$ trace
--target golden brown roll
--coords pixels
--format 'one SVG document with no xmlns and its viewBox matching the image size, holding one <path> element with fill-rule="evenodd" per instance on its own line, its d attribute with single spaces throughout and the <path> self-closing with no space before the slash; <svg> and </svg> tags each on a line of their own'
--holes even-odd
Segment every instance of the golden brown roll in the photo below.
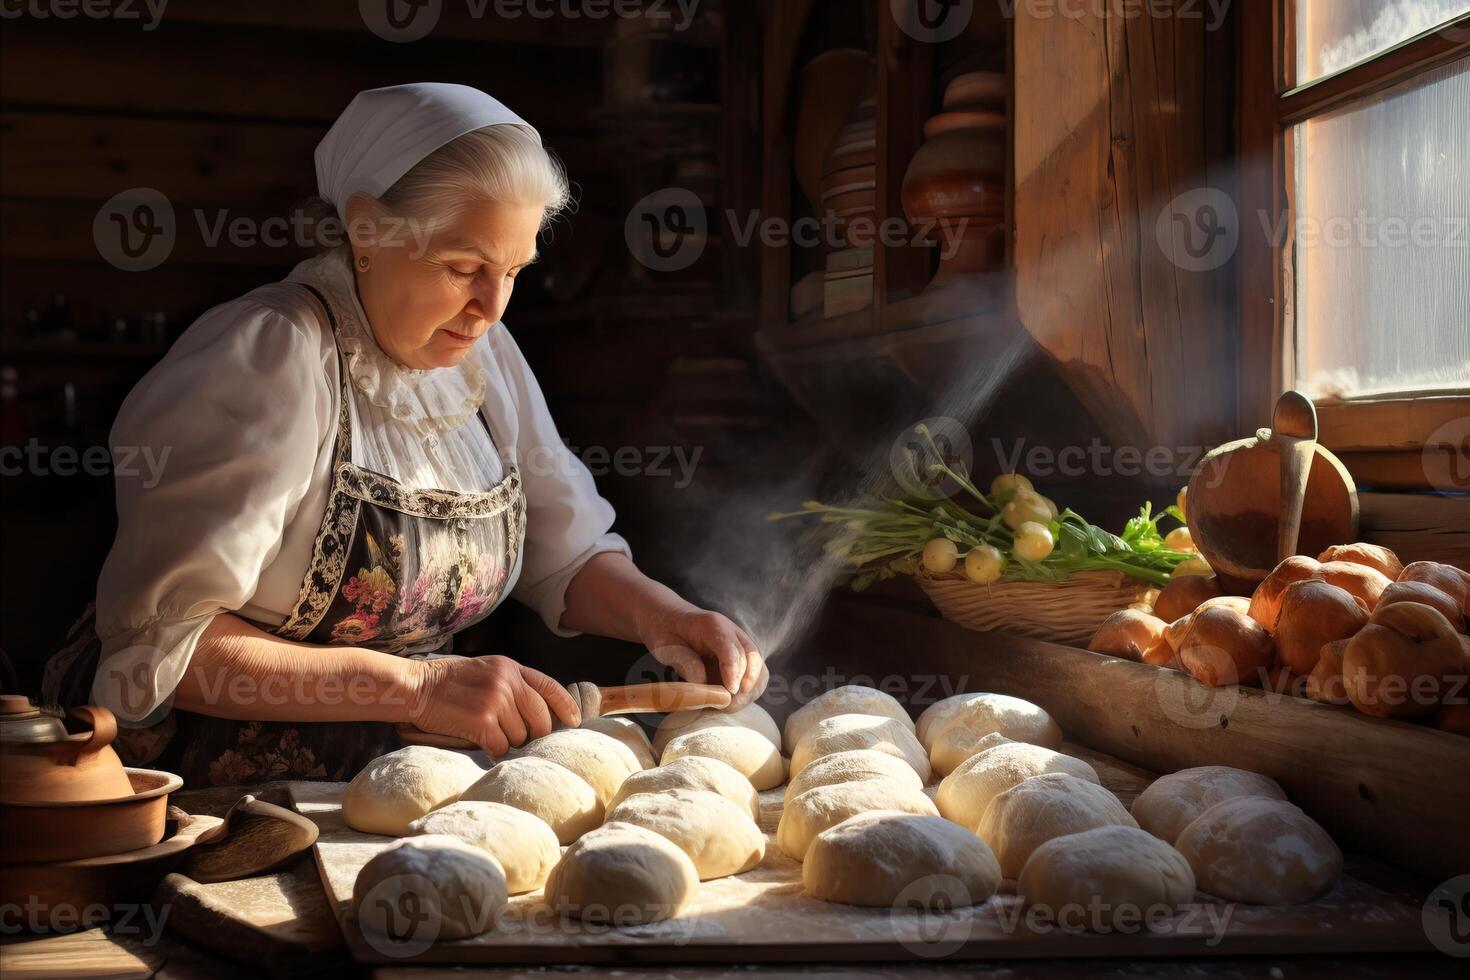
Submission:
<svg viewBox="0 0 1470 980">
<path fill-rule="evenodd" d="M 1269 632 L 1249 616 L 1226 606 L 1215 606 L 1203 609 L 1194 615 L 1192 622 L 1180 645 L 1179 655 L 1185 669 L 1198 680 L 1211 687 L 1229 684 L 1259 685 L 1275 657 L 1274 643 Z"/>
<path fill-rule="evenodd" d="M 1185 575 L 1172 577 L 1170 581 L 1160 592 L 1154 603 L 1153 614 L 1167 623 L 1193 612 L 1206 600 L 1222 595 L 1216 576 Z"/>
<path fill-rule="evenodd" d="M 1306 680 L 1305 696 L 1311 700 L 1338 705 L 1348 705 L 1350 701 L 1346 693 L 1342 673 L 1343 658 L 1350 639 L 1341 639 L 1324 644 L 1320 652 L 1316 666 Z"/>
<path fill-rule="evenodd" d="M 1291 556 L 1280 563 L 1257 587 L 1250 600 L 1249 616 L 1267 630 L 1274 630 L 1280 610 L 1281 595 L 1288 586 L 1295 582 L 1310 578 L 1320 569 L 1320 563 L 1311 558 L 1303 556 Z"/>
<path fill-rule="evenodd" d="M 1464 613 L 1467 596 L 1470 591 L 1470 574 L 1452 565 L 1426 561 L 1413 563 L 1405 567 L 1397 581 L 1410 582 L 1422 582 L 1433 586 L 1458 601 Z"/>
<path fill-rule="evenodd" d="M 1470 640 L 1460 635 L 1445 617 L 1431 606 L 1413 602 L 1396 602 L 1375 611 L 1368 624 L 1353 637 L 1344 653 L 1343 674 L 1347 695 L 1360 711 L 1378 717 L 1423 717 L 1433 714 L 1446 693 L 1462 688 L 1464 679 L 1470 672 Z"/>
<path fill-rule="evenodd" d="M 1351 562 L 1337 561 L 1321 564 L 1314 577 L 1344 590 L 1361 600 L 1370 614 L 1376 607 L 1382 593 L 1393 581 L 1376 569 Z"/>
<path fill-rule="evenodd" d="M 1420 581 L 1396 581 L 1385 589 L 1379 601 L 1379 608 L 1397 602 L 1416 602 L 1433 607 L 1448 619 L 1456 628 L 1461 628 L 1463 621 L 1461 605 L 1450 595 L 1428 582 Z"/>
<path fill-rule="evenodd" d="M 1396 580 L 1403 570 L 1402 562 L 1393 551 L 1383 546 L 1360 542 L 1329 547 L 1318 556 L 1317 560 L 1322 563 L 1342 561 L 1363 565 L 1376 569 L 1391 580 Z"/>
<path fill-rule="evenodd" d="M 1144 660 L 1146 653 L 1156 646 L 1165 644 L 1162 634 L 1167 624 L 1156 616 L 1125 608 L 1110 615 L 1098 628 L 1088 645 L 1088 650 L 1137 662 Z M 1174 652 L 1170 648 L 1168 660 L 1172 658 Z"/>
<path fill-rule="evenodd" d="M 1278 620 L 1274 635 L 1277 654 L 1282 663 L 1297 674 L 1310 674 L 1315 667 L 1322 646 L 1328 642 L 1352 637 L 1369 621 L 1369 614 L 1362 601 L 1344 590 L 1328 583 L 1309 579 L 1291 584 L 1282 593 Z"/>
</svg>

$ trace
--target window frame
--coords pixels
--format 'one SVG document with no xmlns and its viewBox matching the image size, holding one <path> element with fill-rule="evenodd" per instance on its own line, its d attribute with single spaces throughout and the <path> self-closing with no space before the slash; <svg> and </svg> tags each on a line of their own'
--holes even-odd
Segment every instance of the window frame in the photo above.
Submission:
<svg viewBox="0 0 1470 980">
<path fill-rule="evenodd" d="M 1270 417 L 1271 406 L 1295 373 L 1295 252 L 1293 203 L 1295 164 L 1291 128 L 1305 120 L 1363 101 L 1391 87 L 1470 54 L 1470 13 L 1391 47 L 1363 61 L 1299 86 L 1296 82 L 1295 0 L 1260 0 L 1242 7 L 1239 55 L 1239 160 L 1266 162 L 1261 166 L 1242 166 L 1239 180 L 1242 228 L 1238 267 L 1240 338 L 1238 425 L 1248 432 Z M 1418 398 L 1407 392 L 1316 402 L 1322 443 L 1336 452 L 1422 452 L 1433 433 L 1449 419 L 1470 417 L 1470 392 Z M 1255 215 L 1270 216 L 1270 226 L 1285 229 L 1279 243 L 1255 232 Z"/>
</svg>

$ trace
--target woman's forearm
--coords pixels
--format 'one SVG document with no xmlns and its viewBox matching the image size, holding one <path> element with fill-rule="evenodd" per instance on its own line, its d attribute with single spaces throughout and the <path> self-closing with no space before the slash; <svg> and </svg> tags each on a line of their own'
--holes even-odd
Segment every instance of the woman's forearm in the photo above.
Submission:
<svg viewBox="0 0 1470 980">
<path fill-rule="evenodd" d="M 694 609 L 692 605 L 666 586 L 644 575 L 626 555 L 615 552 L 597 554 L 583 566 L 567 587 L 561 623 L 563 628 L 631 641 L 640 641 L 646 636 L 648 623 L 656 616 L 678 609 Z"/>
<path fill-rule="evenodd" d="M 215 616 L 200 638 L 189 664 L 175 692 L 174 703 L 178 708 L 210 716 L 240 720 L 315 722 L 348 721 L 408 722 L 422 675 L 422 662 L 355 647 L 325 647 L 280 639 L 227 612 Z"/>
</svg>

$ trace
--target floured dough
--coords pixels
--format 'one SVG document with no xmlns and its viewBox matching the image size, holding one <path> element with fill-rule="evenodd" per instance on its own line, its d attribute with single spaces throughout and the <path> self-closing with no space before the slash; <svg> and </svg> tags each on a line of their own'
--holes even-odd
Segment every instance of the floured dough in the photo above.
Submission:
<svg viewBox="0 0 1470 980">
<path fill-rule="evenodd" d="M 656 756 L 648 736 L 640 724 L 630 719 L 616 716 L 608 716 L 583 720 L 580 728 L 599 732 L 614 738 L 621 742 L 632 751 L 643 769 L 650 769 L 657 765 Z"/>
<path fill-rule="evenodd" d="M 1030 777 L 997 795 L 983 814 L 977 833 L 994 849 L 1005 877 L 1015 877 L 1035 850 L 1048 840 L 1108 825 L 1137 826 L 1116 796 L 1101 786 L 1066 773 L 1050 773 Z"/>
<path fill-rule="evenodd" d="M 556 833 L 543 820 L 529 813 L 501 803 L 460 801 L 431 812 L 409 825 L 415 833 L 449 835 L 484 851 L 497 860 L 504 874 L 509 894 L 518 894 L 540 887 L 561 855 Z"/>
<path fill-rule="evenodd" d="M 948 774 L 977 751 L 978 742 L 989 733 L 998 733 L 1012 740 L 1059 749 L 1063 741 L 1062 732 L 1050 715 L 1037 705 L 1025 700 L 998 694 L 979 694 L 964 703 L 946 718 L 930 725 L 927 732 L 932 740 L 930 759 L 936 771 L 942 775 Z"/>
<path fill-rule="evenodd" d="M 675 789 L 705 790 L 717 793 L 738 806 L 753 819 L 759 818 L 759 797 L 749 779 L 729 764 L 720 760 L 703 756 L 686 756 L 672 761 L 667 765 L 633 774 L 621 786 L 612 803 L 614 808 L 630 796 L 640 793 L 660 793 Z"/>
<path fill-rule="evenodd" d="M 1039 907 L 1052 923 L 1065 927 L 1110 931 L 1117 928 L 1135 930 L 1150 919 L 1149 911 L 1165 906 L 1169 911 L 1193 899 L 1196 878 L 1187 861 L 1175 849 L 1142 829 L 1122 826 L 1106 826 L 1046 841 L 1033 852 L 1019 875 L 1016 892 L 1029 905 Z"/>
<path fill-rule="evenodd" d="M 931 771 L 929 761 L 908 724 L 885 716 L 861 714 L 841 714 L 821 721 L 808 729 L 796 746 L 791 759 L 791 775 L 794 779 L 808 764 L 826 755 L 858 749 L 871 749 L 901 758 L 911 766 L 923 781 L 927 781 Z"/>
<path fill-rule="evenodd" d="M 703 790 L 673 789 L 659 794 L 635 794 L 613 808 L 608 815 L 609 822 L 624 822 L 647 828 L 667 838 L 689 855 L 701 880 L 714 879 L 744 872 L 758 865 L 765 856 L 765 837 L 751 817 L 737 805 L 719 794 Z"/>
<path fill-rule="evenodd" d="M 823 756 L 808 764 L 786 787 L 784 798 L 788 802 L 800 793 L 821 786 L 872 779 L 886 779 L 896 781 L 917 790 L 923 790 L 923 781 L 909 764 L 899 757 L 871 749 L 856 749 Z"/>
<path fill-rule="evenodd" d="M 798 861 L 802 860 L 813 840 L 823 831 L 857 814 L 880 810 L 892 810 L 938 817 L 938 811 L 924 792 L 892 781 L 877 779 L 817 787 L 794 797 L 784 808 L 777 830 L 777 842 L 782 851 Z"/>
<path fill-rule="evenodd" d="M 665 747 L 661 761 L 666 765 L 678 759 L 693 756 L 701 756 L 725 762 L 745 776 L 757 791 L 772 788 L 783 783 L 785 776 L 785 764 L 778 750 L 765 737 L 750 729 L 739 727 L 716 727 L 704 729 L 675 737 Z"/>
<path fill-rule="evenodd" d="M 1088 763 L 1041 746 L 1009 741 L 979 752 L 963 763 L 940 782 L 935 801 L 940 813 L 951 820 L 973 830 L 979 827 L 986 810 L 996 796 L 1027 778 L 1049 772 L 1063 772 L 1093 783 L 1100 783 L 1097 773 Z"/>
<path fill-rule="evenodd" d="M 686 853 L 666 838 L 645 828 L 615 821 L 589 832 L 568 847 L 548 878 L 543 892 L 549 905 L 561 914 L 590 922 L 625 926 L 657 921 L 675 916 L 687 903 L 698 887 L 698 873 Z"/>
<path fill-rule="evenodd" d="M 1286 796 L 1280 785 L 1270 778 L 1245 770 L 1224 766 L 1205 766 L 1181 770 L 1158 778 L 1135 799 L 1130 811 L 1141 828 L 1172 844 L 1192 821 L 1216 804 L 1228 799 L 1256 796 L 1284 800 Z"/>
<path fill-rule="evenodd" d="M 616 739 L 591 729 L 566 729 L 553 732 L 529 743 L 518 752 L 519 757 L 532 756 L 555 762 L 576 773 L 592 786 L 605 808 L 625 778 L 642 768 L 632 750 Z"/>
<path fill-rule="evenodd" d="M 890 718 L 902 724 L 912 733 L 914 726 L 905 708 L 891 695 L 873 688 L 857 685 L 847 685 L 824 692 L 791 714 L 785 722 L 783 736 L 787 752 L 794 753 L 796 746 L 812 727 L 825 719 L 844 714 L 866 714 Z"/>
<path fill-rule="evenodd" d="M 874 811 L 851 817 L 818 834 L 806 853 L 802 871 L 805 893 L 823 901 L 875 907 L 915 907 L 927 910 L 955 908 L 985 902 L 1001 884 L 1000 868 L 990 848 L 970 831 L 940 817 L 892 811 Z"/>
<path fill-rule="evenodd" d="M 934 738 L 940 729 L 970 702 L 985 697 L 980 693 L 964 693 L 946 697 L 928 706 L 918 717 L 915 723 L 915 732 L 926 751 L 931 750 Z"/>
<path fill-rule="evenodd" d="M 428 746 L 410 745 L 372 760 L 353 778 L 344 791 L 342 802 L 343 817 L 348 826 L 360 831 L 398 837 L 409 835 L 411 822 L 438 807 L 454 801 L 469 786 L 485 773 L 470 757 L 462 753 Z"/>
<path fill-rule="evenodd" d="M 501 760 L 459 796 L 460 801 L 485 801 L 505 804 L 532 814 L 548 824 L 561 844 L 568 844 L 603 822 L 604 808 L 592 786 L 584 779 L 560 764 L 534 756 Z"/>
<path fill-rule="evenodd" d="M 492 929 L 495 917 L 507 901 L 507 886 L 500 864 L 482 850 L 445 834 L 410 837 L 378 853 L 360 869 L 353 888 L 352 907 L 361 928 L 402 941 L 427 944 L 437 940 L 464 939 Z"/>
<path fill-rule="evenodd" d="M 735 710 L 724 710 L 705 708 L 674 712 L 666 715 L 655 731 L 651 742 L 656 754 L 661 754 L 669 741 L 678 736 L 711 727 L 731 726 L 748 728 L 757 731 L 772 742 L 779 751 L 781 747 L 781 733 L 774 720 L 765 709 L 755 704 L 749 704 Z"/>
<path fill-rule="evenodd" d="M 1261 797 L 1241 797 L 1217 803 L 1185 828 L 1175 845 L 1193 869 L 1200 890 L 1224 899 L 1266 905 L 1286 905 L 1310 901 L 1328 892 L 1342 872 L 1342 853 L 1325 830 L 1296 806 L 1284 800 Z"/>
</svg>

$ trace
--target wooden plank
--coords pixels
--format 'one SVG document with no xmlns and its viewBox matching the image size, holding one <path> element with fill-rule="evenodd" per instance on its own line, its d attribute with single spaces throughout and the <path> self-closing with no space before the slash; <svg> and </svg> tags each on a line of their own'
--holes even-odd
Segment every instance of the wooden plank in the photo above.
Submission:
<svg viewBox="0 0 1470 980">
<path fill-rule="evenodd" d="M 9 20 L 0 36 L 0 86 L 9 107 L 17 107 L 302 121 L 330 124 L 359 90 L 428 79 L 482 86 L 537 127 L 549 131 L 591 129 L 589 111 L 599 100 L 602 82 L 598 52 L 570 50 L 559 53 L 551 67 L 544 52 L 529 47 L 452 41 L 394 45 L 366 34 L 327 41 L 311 33 L 195 24 L 139 42 L 137 29 L 128 30 L 118 24 Z M 548 85 L 548 71 L 554 72 L 555 85 Z"/>
<path fill-rule="evenodd" d="M 1407 40 L 1367 60 L 1285 92 L 1277 102 L 1276 117 L 1279 125 L 1285 127 L 1378 93 L 1413 76 L 1470 55 L 1470 13 L 1454 22 Z"/>
<path fill-rule="evenodd" d="M 891 13 L 883 10 L 878 17 L 877 108 L 876 222 L 881 229 L 890 218 L 905 219 L 901 193 L 906 170 L 923 141 L 923 126 L 930 113 L 932 100 L 934 44 L 910 37 Z M 920 293 L 929 282 L 932 248 L 909 242 L 906 235 L 901 244 L 880 240 L 874 246 L 874 305 L 878 309 Z"/>
<path fill-rule="evenodd" d="M 851 962 L 997 959 L 1100 957 L 1137 958 L 1346 951 L 1408 951 L 1428 948 L 1419 901 L 1389 894 L 1347 873 L 1320 902 L 1284 908 L 1228 904 L 1198 893 L 1190 907 L 1157 931 L 1145 934 L 1065 932 L 1026 921 L 1021 901 L 1009 884 L 984 904 L 917 916 L 899 916 L 884 908 L 865 908 L 820 902 L 802 894 L 800 864 L 781 853 L 773 838 L 782 807 L 781 788 L 761 793 L 760 828 L 767 833 L 767 855 L 759 867 L 741 875 L 702 882 L 690 904 L 674 919 L 630 929 L 588 927 L 560 916 L 539 891 L 516 896 L 495 916 L 493 929 L 473 939 L 396 949 L 379 938 L 368 941 L 349 911 L 353 886 L 361 866 L 394 841 L 387 837 L 356 832 L 342 824 L 340 805 L 343 783 L 291 783 L 296 808 L 322 830 L 314 851 L 326 893 L 356 961 L 402 966 L 410 963 Z M 1099 776 L 1109 788 L 1132 799 L 1150 780 L 1150 775 L 1084 752 L 1100 765 Z"/>
<path fill-rule="evenodd" d="M 1402 722 L 1374 719 L 1352 710 L 1250 688 L 1206 688 L 1183 673 L 1124 661 L 1065 646 L 1001 634 L 973 632 L 936 617 L 919 616 L 851 600 L 832 603 L 799 661 L 778 668 L 788 674 L 819 671 L 825 663 L 840 662 L 846 675 L 896 676 L 911 687 L 947 681 L 960 690 L 990 690 L 1025 698 L 1044 706 L 1073 740 L 1156 773 L 1219 763 L 1267 774 L 1282 784 L 1291 799 L 1324 825 L 1340 842 L 1439 880 L 1470 871 L 1470 839 L 1464 832 L 1464 814 L 1470 811 L 1470 738 Z M 890 655 L 896 644 L 922 654 L 897 665 Z"/>
<path fill-rule="evenodd" d="M 1406 564 L 1413 561 L 1438 561 L 1470 570 L 1470 501 L 1465 498 L 1421 493 L 1359 493 L 1361 535 L 1364 540 L 1392 548 Z"/>
<path fill-rule="evenodd" d="M 1470 396 L 1427 396 L 1344 402 L 1317 402 L 1316 407 L 1320 443 L 1335 451 L 1376 451 L 1424 448 L 1431 438 L 1470 440 Z M 1441 443 L 1452 448 L 1467 451 L 1462 442 Z"/>
</svg>

